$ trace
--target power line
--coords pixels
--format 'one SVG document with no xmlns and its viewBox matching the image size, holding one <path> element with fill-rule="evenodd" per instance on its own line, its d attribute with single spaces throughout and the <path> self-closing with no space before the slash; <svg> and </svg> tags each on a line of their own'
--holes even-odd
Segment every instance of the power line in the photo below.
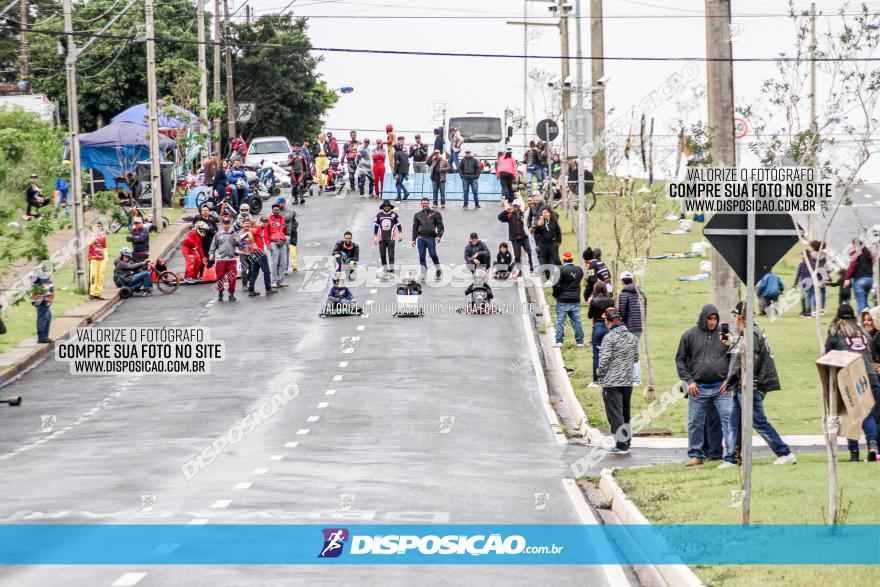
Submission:
<svg viewBox="0 0 880 587">
<path fill-rule="evenodd" d="M 600 59 L 607 61 L 634 62 L 736 62 L 740 63 L 783 62 L 797 62 L 801 63 L 820 62 L 880 62 L 880 57 L 821 57 L 809 58 L 777 56 L 773 57 L 754 57 L 710 58 L 702 56 L 683 57 L 632 56 L 574 57 L 570 56 L 566 59 L 575 60 L 581 59 L 589 61 Z M 295 45 L 260 43 L 229 43 L 230 46 L 238 48 L 260 48 L 339 53 L 434 57 L 460 57 L 494 59 L 525 59 L 526 55 L 509 53 L 475 53 L 432 51 L 418 51 L 324 47 L 306 47 Z M 73 31 L 73 36 L 110 39 L 130 39 L 125 36 L 109 34 L 96 34 L 89 31 Z M 156 43 L 199 45 L 197 40 L 162 37 L 155 37 Z M 548 61 L 562 60 L 563 56 L 542 54 L 536 55 L 529 54 L 527 58 Z M 63 36 L 65 32 L 31 28 L 30 32 L 55 36 Z M 206 41 L 205 45 L 214 43 Z M 222 47 L 227 45 L 221 41 Z"/>
<path fill-rule="evenodd" d="M 522 15 L 513 16 L 495 15 L 373 15 L 335 14 L 296 14 L 296 18 L 339 20 L 369 19 L 374 20 L 499 20 L 522 19 Z M 693 15 L 689 14 L 675 15 L 641 15 L 604 15 L 600 17 L 595 17 L 588 15 L 569 15 L 569 19 L 577 19 L 590 20 L 594 19 L 607 20 L 655 20 L 678 19 L 697 19 L 714 18 L 716 15 Z M 759 18 L 792 18 L 792 14 L 784 13 L 745 13 L 732 15 L 732 19 Z M 819 17 L 860 16 L 866 14 L 862 12 L 836 12 L 834 13 L 822 13 L 815 15 Z M 530 15 L 528 21 L 558 20 L 559 16 Z M 275 14 L 274 10 L 270 9 L 253 11 L 258 14 L 269 15 Z M 797 17 L 806 15 L 795 13 Z M 869 12 L 869 16 L 878 14 Z"/>
</svg>

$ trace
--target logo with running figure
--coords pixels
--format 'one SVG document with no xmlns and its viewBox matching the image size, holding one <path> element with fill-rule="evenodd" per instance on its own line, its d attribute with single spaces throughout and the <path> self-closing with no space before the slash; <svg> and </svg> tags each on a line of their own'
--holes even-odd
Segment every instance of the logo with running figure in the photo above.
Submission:
<svg viewBox="0 0 880 587">
<path fill-rule="evenodd" d="M 322 530 L 324 537 L 323 547 L 317 558 L 334 558 L 338 557 L 342 554 L 344 545 L 348 541 L 349 535 L 349 530 L 342 528 L 326 528 Z"/>
</svg>

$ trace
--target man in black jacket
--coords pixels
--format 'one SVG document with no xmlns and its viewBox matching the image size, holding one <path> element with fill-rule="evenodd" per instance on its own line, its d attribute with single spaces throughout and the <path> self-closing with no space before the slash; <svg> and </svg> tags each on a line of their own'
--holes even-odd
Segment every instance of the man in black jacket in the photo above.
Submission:
<svg viewBox="0 0 880 587">
<path fill-rule="evenodd" d="M 572 321 L 577 347 L 584 347 L 584 335 L 581 321 L 580 310 L 581 283 L 584 275 L 582 269 L 573 263 L 573 256 L 571 252 L 565 251 L 562 256 L 563 263 L 558 281 L 552 288 L 552 294 L 556 301 L 556 330 L 555 347 L 561 347 L 564 339 L 564 330 L 566 317 Z"/>
<path fill-rule="evenodd" d="M 523 249 L 527 252 L 530 271 L 534 269 L 532 257 L 532 253 L 527 232 L 524 225 L 523 216 L 521 209 L 521 200 L 515 199 L 510 208 L 501 212 L 498 217 L 499 221 L 508 224 L 508 229 L 509 239 L 513 247 L 514 255 L 514 262 L 518 272 L 521 259 L 521 254 Z"/>
<path fill-rule="evenodd" d="M 545 208 L 542 213 L 534 228 L 530 230 L 534 236 L 538 254 L 539 265 L 549 266 L 551 265 L 556 266 L 561 265 L 558 252 L 562 237 L 560 227 L 557 221 L 553 218 L 553 214 L 550 209 Z M 544 269 L 544 279 L 549 279 L 550 272 L 549 269 Z"/>
<path fill-rule="evenodd" d="M 353 236 L 350 231 L 346 231 L 343 236 L 343 240 L 337 241 L 332 254 L 336 261 L 338 271 L 343 271 L 343 266 L 354 266 L 359 260 L 359 245 L 353 242 Z"/>
<path fill-rule="evenodd" d="M 441 243 L 444 232 L 444 228 L 442 216 L 438 211 L 431 209 L 429 198 L 422 198 L 421 203 L 422 209 L 414 215 L 412 234 L 412 247 L 418 246 L 419 260 L 423 280 L 427 271 L 426 260 L 426 250 L 429 254 L 436 268 L 435 278 L 439 279 L 441 275 L 441 270 L 438 256 L 436 250 L 436 245 Z"/>
<path fill-rule="evenodd" d="M 466 265 L 474 272 L 478 269 L 487 270 L 491 262 L 491 253 L 487 245 L 481 240 L 476 232 L 471 232 L 469 242 L 466 246 L 464 252 L 464 257 Z"/>
<path fill-rule="evenodd" d="M 405 137 L 399 137 L 394 147 L 393 168 L 396 182 L 397 196 L 396 200 L 401 201 L 401 192 L 403 192 L 403 199 L 406 200 L 410 195 L 404 184 L 409 174 L 410 166 L 408 155 L 404 147 Z"/>
<path fill-rule="evenodd" d="M 777 457 L 772 464 L 776 465 L 796 464 L 796 457 L 767 419 L 763 407 L 763 401 L 766 393 L 777 390 L 781 388 L 771 349 L 759 327 L 755 324 L 753 333 L 754 339 L 753 347 L 754 357 L 753 427 L 761 436 Z M 740 382 L 745 352 L 744 336 L 741 336 L 731 350 L 731 359 L 727 378 L 722 386 L 722 390 L 731 392 L 734 398 L 734 404 L 731 416 L 731 433 L 723 463 L 717 468 L 730 468 L 737 465 L 736 455 L 741 445 L 741 395 Z M 745 333 L 746 329 L 745 313 L 746 307 L 744 302 L 739 302 L 733 312 L 739 332 Z"/>
<path fill-rule="evenodd" d="M 135 216 L 132 220 L 132 225 L 130 233 L 126 238 L 128 242 L 132 243 L 133 254 L 131 259 L 135 262 L 141 262 L 146 261 L 149 257 L 149 230 L 145 226 L 141 217 Z"/>
<path fill-rule="evenodd" d="M 463 196 L 463 208 L 468 208 L 469 191 L 473 191 L 474 207 L 478 209 L 481 207 L 478 198 L 478 184 L 481 171 L 479 161 L 473 156 L 471 148 L 466 148 L 464 155 L 458 163 L 458 170 L 462 182 Z"/>
<path fill-rule="evenodd" d="M 409 155 L 413 160 L 414 173 L 426 173 L 427 169 L 428 145 L 421 142 L 421 138 L 419 134 L 415 134 L 415 144 L 409 148 Z"/>
<path fill-rule="evenodd" d="M 723 458 L 722 437 L 729 438 L 730 418 L 733 407 L 733 399 L 726 389 L 722 393 L 722 385 L 727 377 L 729 365 L 728 348 L 722 339 L 719 327 L 719 314 L 716 306 L 707 303 L 702 309 L 697 324 L 683 333 L 676 355 L 676 365 L 679 378 L 686 383 L 689 397 L 688 408 L 688 465 L 701 465 L 707 460 L 715 460 Z M 712 417 L 712 412 L 717 410 L 721 430 L 716 429 Z"/>
</svg>

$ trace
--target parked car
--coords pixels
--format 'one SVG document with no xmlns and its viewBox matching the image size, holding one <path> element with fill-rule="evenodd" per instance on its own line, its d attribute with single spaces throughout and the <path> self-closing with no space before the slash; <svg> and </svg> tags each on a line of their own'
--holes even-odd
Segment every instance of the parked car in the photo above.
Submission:
<svg viewBox="0 0 880 587">
<path fill-rule="evenodd" d="M 259 168 L 260 162 L 263 161 L 274 163 L 278 165 L 286 165 L 289 156 L 293 150 L 289 141 L 284 136 L 276 136 L 272 137 L 258 137 L 253 139 L 250 143 L 244 165 L 252 167 Z"/>
</svg>

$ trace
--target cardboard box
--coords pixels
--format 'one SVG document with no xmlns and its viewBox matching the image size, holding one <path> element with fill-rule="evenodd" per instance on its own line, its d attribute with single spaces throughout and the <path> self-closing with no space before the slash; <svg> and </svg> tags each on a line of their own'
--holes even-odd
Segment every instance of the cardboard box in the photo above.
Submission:
<svg viewBox="0 0 880 587">
<path fill-rule="evenodd" d="M 829 388 L 833 377 L 836 382 L 837 398 L 836 414 L 841 418 L 837 436 L 849 438 L 859 438 L 862 433 L 862 420 L 870 414 L 875 403 L 862 354 L 845 351 L 830 351 L 816 361 L 827 413 L 830 415 L 829 402 Z"/>
</svg>

